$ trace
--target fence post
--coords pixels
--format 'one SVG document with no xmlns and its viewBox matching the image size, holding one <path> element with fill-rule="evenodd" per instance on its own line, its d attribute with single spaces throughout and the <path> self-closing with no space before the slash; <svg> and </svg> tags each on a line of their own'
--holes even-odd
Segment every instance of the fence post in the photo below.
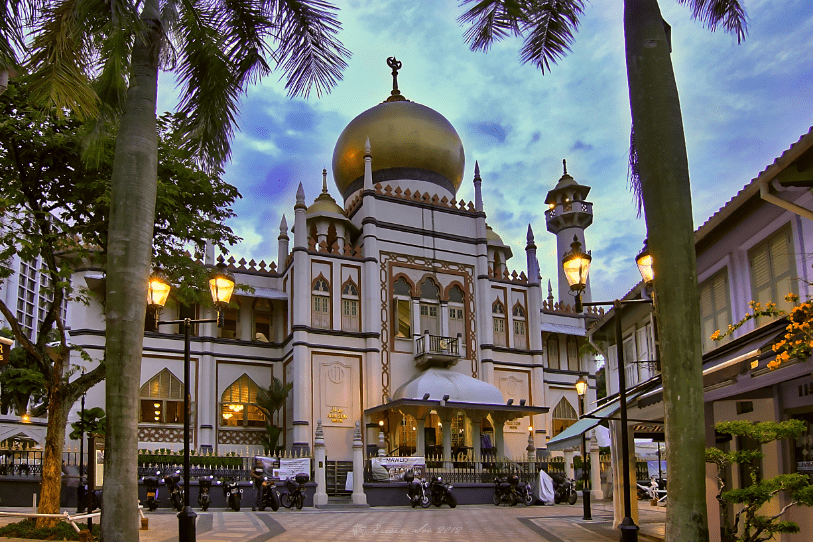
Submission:
<svg viewBox="0 0 813 542">
<path fill-rule="evenodd" d="M 318 418 L 315 435 L 314 446 L 315 475 L 317 487 L 314 496 L 314 506 L 326 505 L 328 502 L 328 496 L 326 492 L 326 455 L 324 435 L 322 424 L 322 420 Z"/>
<path fill-rule="evenodd" d="M 366 496 L 363 489 L 364 475 L 364 469 L 363 444 L 361 436 L 361 425 L 359 421 L 356 421 L 354 430 L 353 451 L 353 486 L 352 501 L 353 505 L 366 506 L 367 504 Z"/>
<path fill-rule="evenodd" d="M 596 436 L 595 429 L 592 433 L 589 445 L 591 492 L 594 499 L 603 501 L 604 497 L 601 485 L 601 464 L 599 456 L 599 448 Z"/>
</svg>

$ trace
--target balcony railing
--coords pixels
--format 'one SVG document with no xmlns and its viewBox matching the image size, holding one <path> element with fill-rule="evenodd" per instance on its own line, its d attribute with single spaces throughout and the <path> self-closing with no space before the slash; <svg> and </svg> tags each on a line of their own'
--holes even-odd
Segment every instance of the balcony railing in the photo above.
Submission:
<svg viewBox="0 0 813 542">
<path fill-rule="evenodd" d="M 415 345 L 415 358 L 416 364 L 420 367 L 436 364 L 447 365 L 454 365 L 460 359 L 460 344 L 461 336 L 454 337 L 450 337 L 431 335 L 427 332 L 416 340 Z"/>
</svg>

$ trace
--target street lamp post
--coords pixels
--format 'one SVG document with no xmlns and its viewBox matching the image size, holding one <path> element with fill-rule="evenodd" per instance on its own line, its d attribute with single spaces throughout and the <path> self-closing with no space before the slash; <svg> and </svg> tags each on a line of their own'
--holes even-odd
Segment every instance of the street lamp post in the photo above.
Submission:
<svg viewBox="0 0 813 542">
<path fill-rule="evenodd" d="M 653 303 L 653 299 L 617 300 L 610 302 L 594 302 L 582 303 L 581 295 L 585 288 L 591 261 L 591 255 L 581 251 L 581 245 L 575 237 L 570 250 L 563 257 L 562 264 L 570 287 L 576 298 L 576 312 L 581 314 L 584 306 L 613 306 L 614 310 L 616 349 L 617 359 L 620 409 L 622 470 L 624 494 L 624 517 L 619 527 L 622 542 L 637 542 L 639 528 L 631 517 L 631 491 L 629 461 L 629 442 L 626 395 L 626 379 L 623 355 L 623 337 L 620 310 L 623 305 L 639 303 Z M 643 251 L 636 256 L 636 263 L 648 290 L 652 287 L 654 276 L 652 269 L 652 260 L 645 240 Z"/>
<path fill-rule="evenodd" d="M 178 514 L 179 524 L 179 542 L 192 542 L 196 540 L 196 513 L 190 508 L 190 418 L 191 402 L 190 379 L 190 342 L 192 324 L 205 323 L 216 323 L 221 328 L 224 322 L 223 311 L 228 305 L 234 289 L 234 277 L 228 272 L 222 258 L 208 280 L 212 296 L 217 312 L 217 319 L 193 319 L 187 318 L 168 321 L 159 321 L 158 316 L 168 297 L 170 286 L 160 269 L 156 269 L 149 279 L 148 300 L 148 307 L 155 311 L 155 325 L 178 325 L 183 329 L 184 339 L 184 509 Z"/>
<path fill-rule="evenodd" d="M 590 500 L 590 491 L 588 487 L 587 462 L 587 450 L 585 433 L 583 431 L 582 436 L 582 471 L 583 493 L 583 520 L 592 520 Z M 584 415 L 584 405 L 585 395 L 588 387 L 588 383 L 583 374 L 575 383 L 579 399 L 579 413 L 580 417 Z"/>
</svg>

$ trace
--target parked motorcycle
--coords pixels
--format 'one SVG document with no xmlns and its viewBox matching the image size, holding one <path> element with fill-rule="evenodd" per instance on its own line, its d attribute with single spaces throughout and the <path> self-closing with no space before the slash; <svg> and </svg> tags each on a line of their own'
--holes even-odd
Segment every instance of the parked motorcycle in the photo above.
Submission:
<svg viewBox="0 0 813 542">
<path fill-rule="evenodd" d="M 157 509 L 159 501 L 159 495 L 160 471 L 157 471 L 153 477 L 152 475 L 143 477 L 143 480 L 146 486 L 147 492 L 146 505 L 149 511 L 154 511 Z"/>
<path fill-rule="evenodd" d="M 263 497 L 259 509 L 262 511 L 269 507 L 274 511 L 279 511 L 279 501 L 275 489 L 275 482 L 267 477 L 263 477 L 262 487 L 263 485 Z"/>
<path fill-rule="evenodd" d="M 164 483 L 166 484 L 172 506 L 179 512 L 183 510 L 184 502 L 184 491 L 180 483 L 181 478 L 179 470 L 175 473 L 164 477 Z"/>
<path fill-rule="evenodd" d="M 441 476 L 433 477 L 429 485 L 430 497 L 432 502 L 436 507 L 440 507 L 444 502 L 448 503 L 451 508 L 455 508 L 457 504 L 455 497 L 451 492 L 453 486 L 445 482 L 443 482 Z"/>
<path fill-rule="evenodd" d="M 101 510 L 102 504 L 102 489 L 97 489 L 92 491 L 91 504 L 91 510 L 88 512 L 92 512 L 97 509 Z M 85 512 L 87 499 L 86 497 L 88 489 L 87 483 L 85 483 L 81 486 L 81 490 L 79 496 L 79 505 L 76 510 L 80 513 Z"/>
<path fill-rule="evenodd" d="M 202 510 L 206 512 L 211 502 L 210 490 L 214 476 L 209 476 L 198 477 L 199 487 L 198 503 Z"/>
<path fill-rule="evenodd" d="M 535 501 L 531 484 L 529 483 L 521 484 L 523 483 L 518 483 L 516 489 L 519 501 L 523 503 L 526 506 L 532 506 Z"/>
<path fill-rule="evenodd" d="M 239 487 L 237 482 L 233 480 L 224 481 L 223 488 L 224 486 L 224 495 L 226 499 L 227 506 L 235 511 L 239 511 L 240 508 L 243 490 Z"/>
<path fill-rule="evenodd" d="M 516 489 L 518 483 L 518 479 L 515 475 L 509 478 L 504 478 L 496 477 L 495 482 L 494 493 L 491 501 L 497 506 L 503 503 L 506 503 L 511 506 L 515 506 L 518 501 L 518 495 Z M 515 481 L 512 483 L 512 477 Z"/>
<path fill-rule="evenodd" d="M 577 494 L 575 488 L 575 480 L 568 478 L 563 473 L 553 473 L 551 476 L 554 486 L 554 501 L 556 505 L 565 502 L 571 505 L 575 504 L 577 501 Z"/>
<path fill-rule="evenodd" d="M 280 503 L 283 507 L 290 508 L 294 506 L 299 510 L 301 510 L 304 504 L 304 497 L 305 485 L 309 480 L 309 475 L 305 473 L 299 473 L 294 477 L 290 477 L 286 480 L 285 484 L 287 492 L 279 495 Z"/>
<path fill-rule="evenodd" d="M 419 503 L 422 508 L 428 508 L 431 504 L 428 489 L 428 482 L 421 480 L 415 480 L 414 474 L 411 470 L 404 473 L 404 480 L 408 485 L 408 495 L 412 508 L 415 508 Z"/>
</svg>

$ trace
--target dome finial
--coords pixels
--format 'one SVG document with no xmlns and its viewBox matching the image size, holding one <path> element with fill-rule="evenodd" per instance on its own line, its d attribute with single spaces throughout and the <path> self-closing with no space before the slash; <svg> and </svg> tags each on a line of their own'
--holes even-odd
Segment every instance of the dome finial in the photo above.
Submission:
<svg viewBox="0 0 813 542">
<path fill-rule="evenodd" d="M 565 175 L 569 174 L 567 172 L 566 162 L 566 159 L 563 159 L 563 174 Z"/>
<path fill-rule="evenodd" d="M 326 168 L 323 168 L 322 174 L 323 176 L 323 180 L 322 193 L 326 193 L 328 192 L 327 185 L 327 173 Z"/>
<path fill-rule="evenodd" d="M 398 74 L 398 70 L 402 68 L 402 62 L 398 61 L 394 56 L 387 58 L 387 65 L 392 68 L 393 84 L 393 89 L 391 92 L 391 96 L 387 98 L 386 102 L 401 101 L 406 101 L 405 97 L 401 94 L 398 88 L 397 78 Z"/>
</svg>

